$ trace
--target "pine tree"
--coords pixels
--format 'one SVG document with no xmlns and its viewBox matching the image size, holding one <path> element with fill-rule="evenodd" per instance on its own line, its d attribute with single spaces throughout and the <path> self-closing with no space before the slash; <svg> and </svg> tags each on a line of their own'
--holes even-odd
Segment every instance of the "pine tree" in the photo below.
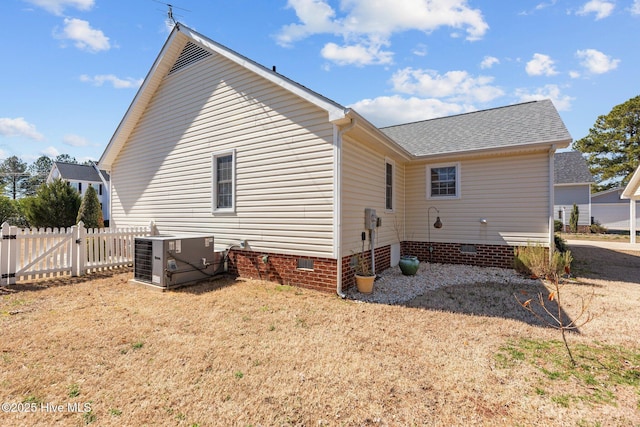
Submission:
<svg viewBox="0 0 640 427">
<path fill-rule="evenodd" d="M 76 222 L 79 223 L 81 220 L 86 228 L 104 228 L 104 223 L 101 206 L 95 189 L 91 186 L 89 186 L 85 193 L 80 206 Z"/>
<path fill-rule="evenodd" d="M 570 217 L 570 229 L 572 233 L 577 233 L 578 231 L 579 215 L 579 210 L 578 206 L 574 202 L 572 209 Z"/>
<path fill-rule="evenodd" d="M 616 106 L 606 115 L 599 116 L 587 136 L 574 143 L 574 149 L 586 154 L 590 170 L 598 184 L 592 187 L 592 191 L 599 191 L 618 186 L 623 186 L 627 184 L 631 176 L 637 167 L 640 156 L 640 96 L 636 96 L 621 104 Z"/>
<path fill-rule="evenodd" d="M 81 198 L 77 191 L 71 187 L 68 183 L 60 179 L 57 179 L 51 183 L 44 184 L 38 189 L 35 197 L 26 198 L 23 203 L 24 209 L 24 215 L 32 227 L 49 227 L 53 228 L 68 227 L 75 225 L 78 212 L 81 202 Z"/>
</svg>

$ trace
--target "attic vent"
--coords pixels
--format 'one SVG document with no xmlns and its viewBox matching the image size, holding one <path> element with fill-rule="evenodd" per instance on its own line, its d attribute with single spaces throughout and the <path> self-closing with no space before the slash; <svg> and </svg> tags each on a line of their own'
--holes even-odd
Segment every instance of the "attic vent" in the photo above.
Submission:
<svg viewBox="0 0 640 427">
<path fill-rule="evenodd" d="M 170 70 L 168 74 L 170 75 L 175 72 L 204 58 L 211 56 L 211 52 L 208 51 L 196 45 L 191 42 L 188 42 L 182 51 L 180 55 Z"/>
</svg>

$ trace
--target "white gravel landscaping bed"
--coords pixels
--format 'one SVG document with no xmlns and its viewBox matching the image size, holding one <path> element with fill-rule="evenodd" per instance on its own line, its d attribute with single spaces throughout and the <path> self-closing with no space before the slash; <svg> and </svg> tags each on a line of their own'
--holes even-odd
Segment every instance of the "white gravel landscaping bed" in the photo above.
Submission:
<svg viewBox="0 0 640 427">
<path fill-rule="evenodd" d="M 523 277 L 511 269 L 488 267 L 479 267 L 466 265 L 444 264 L 421 262 L 416 276 L 404 276 L 398 267 L 390 268 L 379 274 L 374 284 L 374 291 L 370 294 L 361 294 L 354 285 L 345 292 L 348 299 L 364 302 L 369 302 L 391 304 L 400 304 L 411 300 L 431 290 L 446 286 L 485 283 L 524 284 L 525 285 L 535 283 L 535 280 Z"/>
</svg>

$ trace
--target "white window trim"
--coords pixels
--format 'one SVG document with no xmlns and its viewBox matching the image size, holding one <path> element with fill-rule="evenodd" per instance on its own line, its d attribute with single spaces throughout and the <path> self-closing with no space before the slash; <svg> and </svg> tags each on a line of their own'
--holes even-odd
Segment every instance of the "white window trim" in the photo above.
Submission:
<svg viewBox="0 0 640 427">
<path fill-rule="evenodd" d="M 394 212 L 396 205 L 396 191 L 397 187 L 396 182 L 397 181 L 396 176 L 396 165 L 394 160 L 389 158 L 385 157 L 384 170 L 384 204 L 386 212 Z M 386 188 L 387 188 L 386 173 L 387 164 L 390 164 L 392 167 L 392 186 L 391 184 L 392 190 L 391 205 L 392 205 L 391 209 L 387 209 Z"/>
<path fill-rule="evenodd" d="M 460 162 L 453 162 L 449 163 L 430 164 L 426 166 L 426 199 L 443 200 L 453 200 L 461 198 L 461 169 Z M 456 167 L 456 196 L 445 195 L 431 195 L 431 169 L 436 168 L 444 168 L 447 167 Z"/>
<path fill-rule="evenodd" d="M 235 213 L 236 201 L 236 149 L 221 151 L 212 153 L 212 160 L 211 162 L 212 172 L 212 214 L 225 213 Z M 216 165 L 218 157 L 223 157 L 232 155 L 232 198 L 231 207 L 227 208 L 218 208 L 217 205 L 217 185 L 218 181 L 217 176 L 217 169 Z"/>
</svg>

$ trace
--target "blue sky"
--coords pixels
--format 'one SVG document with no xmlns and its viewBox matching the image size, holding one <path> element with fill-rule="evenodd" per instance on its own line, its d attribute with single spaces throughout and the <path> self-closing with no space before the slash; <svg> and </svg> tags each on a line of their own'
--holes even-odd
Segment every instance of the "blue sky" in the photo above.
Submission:
<svg viewBox="0 0 640 427">
<path fill-rule="evenodd" d="M 343 105 L 351 107 L 380 127 L 545 98 L 552 99 L 574 139 L 585 137 L 599 115 L 608 113 L 612 107 L 640 94 L 640 36 L 640 0 L 512 1 L 428 0 L 174 0 L 174 15 L 178 21 L 267 67 L 277 66 L 278 72 Z M 15 154 L 29 163 L 41 155 L 69 154 L 81 161 L 99 158 L 169 34 L 165 5 L 153 0 L 4 0 L 2 6 L 0 88 L 0 160 Z"/>
</svg>

